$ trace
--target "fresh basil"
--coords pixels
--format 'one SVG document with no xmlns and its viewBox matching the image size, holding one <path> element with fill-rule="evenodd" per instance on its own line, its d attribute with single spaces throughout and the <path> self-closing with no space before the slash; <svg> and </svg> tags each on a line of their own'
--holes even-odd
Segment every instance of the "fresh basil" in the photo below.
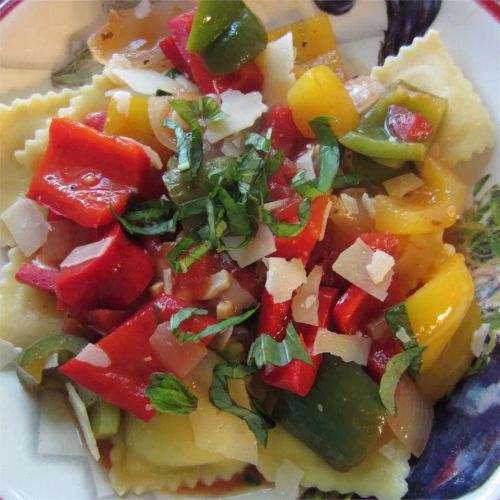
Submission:
<svg viewBox="0 0 500 500">
<path fill-rule="evenodd" d="M 319 168 L 318 177 L 313 180 L 306 180 L 304 171 L 299 172 L 292 180 L 293 186 L 300 195 L 307 198 L 313 198 L 326 194 L 332 186 L 339 167 L 340 153 L 338 144 L 330 124 L 332 117 L 326 116 L 320 116 L 310 121 L 309 124 L 315 135 L 319 143 Z"/>
<path fill-rule="evenodd" d="M 162 219 L 163 219 L 169 215 L 173 209 L 173 204 L 170 200 L 162 199 L 161 199 L 144 202 L 136 205 L 126 213 L 124 217 L 130 222 L 147 223 L 157 222 Z"/>
<path fill-rule="evenodd" d="M 265 137 L 259 134 L 254 133 L 250 133 L 246 136 L 245 140 L 244 145 L 253 147 L 257 151 L 265 153 L 269 153 L 271 149 L 271 141 L 272 127 L 267 132 Z"/>
<path fill-rule="evenodd" d="M 265 446 L 267 443 L 268 433 L 268 429 L 273 427 L 273 425 L 266 416 L 262 414 L 237 405 L 231 397 L 229 393 L 228 383 L 229 379 L 243 379 L 256 372 L 254 368 L 243 364 L 236 365 L 224 364 L 214 366 L 212 382 L 209 391 L 209 400 L 215 407 L 221 410 L 232 414 L 244 420 L 249 428 L 253 433 L 258 442 Z"/>
<path fill-rule="evenodd" d="M 385 320 L 389 328 L 396 339 L 406 351 L 418 346 L 417 340 L 410 323 L 405 303 L 403 302 L 385 310 Z M 412 362 L 408 370 L 412 378 L 416 378 L 420 370 L 422 360 L 421 356 L 413 358 Z"/>
<path fill-rule="evenodd" d="M 242 323 L 251 317 L 255 313 L 259 306 L 253 308 L 240 315 L 231 317 L 221 321 L 213 325 L 210 325 L 198 333 L 188 332 L 181 331 L 179 327 L 182 322 L 195 315 L 207 315 L 208 311 L 199 308 L 185 307 L 171 317 L 170 326 L 172 332 L 181 343 L 190 343 L 197 342 L 206 337 L 218 334 L 231 327 Z"/>
<path fill-rule="evenodd" d="M 332 184 L 332 189 L 342 189 L 359 186 L 371 184 L 371 182 L 369 178 L 361 174 L 353 173 L 336 176 Z"/>
<path fill-rule="evenodd" d="M 213 97 L 207 96 L 202 96 L 200 103 L 200 115 L 204 118 L 206 123 L 212 123 L 224 119 L 228 117 L 228 115 L 220 109 L 220 105 Z"/>
<path fill-rule="evenodd" d="M 250 347 L 247 360 L 248 366 L 255 366 L 258 370 L 267 364 L 282 367 L 294 360 L 299 360 L 311 365 L 313 364 L 310 356 L 304 347 L 292 322 L 287 325 L 285 338 L 280 342 L 276 341 L 269 335 L 265 333 L 259 335 Z"/>
<path fill-rule="evenodd" d="M 157 89 L 155 93 L 155 96 L 172 96 L 173 94 L 169 92 L 165 91 L 161 89 Z"/>
<path fill-rule="evenodd" d="M 275 235 L 279 237 L 292 237 L 300 234 L 310 219 L 311 214 L 310 209 L 311 204 L 309 199 L 305 199 L 299 206 L 299 223 L 297 224 L 280 221 L 273 216 L 269 211 L 263 210 L 262 215 L 262 219 Z"/>
<path fill-rule="evenodd" d="M 170 78 L 173 79 L 177 78 L 180 74 L 181 76 L 180 70 L 179 72 L 176 68 L 172 68 L 166 72 L 165 75 Z"/>
<path fill-rule="evenodd" d="M 192 394 L 182 382 L 169 372 L 152 374 L 150 377 L 151 384 L 146 389 L 145 396 L 150 399 L 150 405 L 161 413 L 167 413 L 175 415 L 187 415 L 196 410 L 198 400 L 196 396 Z"/>
<path fill-rule="evenodd" d="M 401 378 L 415 360 L 421 358 L 422 354 L 426 347 L 423 347 L 416 346 L 397 354 L 390 358 L 386 366 L 385 371 L 380 382 L 379 393 L 381 400 L 385 407 L 391 415 L 395 415 L 397 410 L 396 406 L 395 395 L 397 387 Z"/>
</svg>

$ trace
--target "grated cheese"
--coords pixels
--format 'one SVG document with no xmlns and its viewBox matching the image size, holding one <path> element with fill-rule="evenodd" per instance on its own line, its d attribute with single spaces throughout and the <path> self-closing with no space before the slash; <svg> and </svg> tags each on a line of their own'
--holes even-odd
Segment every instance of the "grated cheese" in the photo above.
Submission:
<svg viewBox="0 0 500 500">
<path fill-rule="evenodd" d="M 397 330 L 395 334 L 396 338 L 402 342 L 402 343 L 406 343 L 410 341 L 411 339 L 407 332 L 406 331 L 401 325 L 398 330 Z"/>
</svg>

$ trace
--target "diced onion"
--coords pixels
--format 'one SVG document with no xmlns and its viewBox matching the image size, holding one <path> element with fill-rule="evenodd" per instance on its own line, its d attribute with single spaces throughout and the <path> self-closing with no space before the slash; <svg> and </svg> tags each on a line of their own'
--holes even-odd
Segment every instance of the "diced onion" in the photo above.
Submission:
<svg viewBox="0 0 500 500">
<path fill-rule="evenodd" d="M 89 343 L 78 354 L 75 359 L 81 362 L 89 364 L 96 367 L 105 368 L 111 365 L 111 360 L 106 352 L 101 348 L 95 344 Z"/>
<path fill-rule="evenodd" d="M 354 362 L 362 366 L 367 366 L 372 340 L 368 337 L 364 337 L 359 331 L 356 335 L 348 335 L 338 334 L 330 331 L 325 328 L 319 328 L 315 340 L 313 348 L 313 354 L 328 353 L 338 356 L 345 362 Z"/>
<path fill-rule="evenodd" d="M 215 336 L 214 340 L 210 344 L 212 348 L 216 348 L 215 349 L 220 351 L 224 349 L 227 344 L 233 333 L 234 327 L 230 327 L 224 331 L 219 334 Z"/>
<path fill-rule="evenodd" d="M 27 258 L 38 250 L 44 243 L 50 230 L 50 225 L 45 219 L 44 215 L 40 208 L 32 201 L 26 198 L 18 198 L 12 205 L 3 212 L 0 216 L 21 251 Z"/>
<path fill-rule="evenodd" d="M 270 211 L 274 210 L 288 204 L 290 202 L 290 198 L 285 198 L 283 199 L 277 200 L 269 202 L 264 204 L 263 207 L 265 210 Z"/>
<path fill-rule="evenodd" d="M 165 369 L 166 370 L 181 378 L 185 377 L 205 356 L 208 352 L 205 346 L 200 343 L 179 343 L 171 331 L 169 322 L 159 324 L 149 341 L 151 345 Z"/>
<path fill-rule="evenodd" d="M 155 95 L 157 90 L 162 90 L 174 95 L 182 93 L 185 89 L 173 79 L 161 73 L 152 70 L 131 68 L 127 69 L 113 68 L 109 68 L 109 72 L 116 78 L 132 90 L 138 93 L 148 95 Z"/>
<path fill-rule="evenodd" d="M 300 156 L 296 159 L 296 165 L 298 169 L 304 171 L 305 179 L 312 180 L 316 178 L 316 173 L 314 169 L 313 156 L 315 149 L 313 146 L 309 146 L 305 152 Z"/>
<path fill-rule="evenodd" d="M 201 298 L 201 300 L 208 300 L 216 298 L 223 292 L 231 287 L 232 278 L 230 273 L 224 269 L 212 275 L 208 279 L 208 285 L 206 290 L 204 294 Z"/>
<path fill-rule="evenodd" d="M 289 32 L 277 40 L 268 43 L 265 49 L 259 55 L 256 60 L 257 64 L 262 72 L 264 81 L 263 90 L 264 102 L 270 106 L 283 104 L 287 104 L 287 98 L 288 90 L 292 87 L 296 80 L 295 76 L 293 72 L 294 64 L 295 52 L 293 44 L 293 34 Z"/>
<path fill-rule="evenodd" d="M 384 187 L 389 195 L 401 198 L 407 194 L 419 188 L 424 185 L 424 181 L 419 177 L 413 173 L 410 172 L 387 180 L 383 182 Z"/>
<path fill-rule="evenodd" d="M 477 357 L 481 356 L 485 343 L 487 337 L 490 329 L 490 324 L 485 323 L 480 326 L 480 328 L 473 333 L 471 340 L 471 350 L 473 354 Z"/>
<path fill-rule="evenodd" d="M 308 276 L 306 281 L 297 291 L 292 301 L 292 311 L 293 319 L 297 322 L 315 326 L 318 326 L 318 311 L 319 301 L 318 297 L 320 284 L 323 273 L 322 266 L 315 266 Z"/>
<path fill-rule="evenodd" d="M 67 383 L 65 384 L 68 394 L 69 400 L 79 424 L 87 447 L 95 461 L 99 461 L 100 455 L 96 440 L 91 428 L 89 417 L 84 403 L 71 383 Z"/>
<path fill-rule="evenodd" d="M 233 278 L 231 282 L 231 286 L 220 295 L 220 298 L 224 301 L 229 301 L 236 309 L 235 313 L 240 314 L 241 312 L 257 303 L 257 299 L 244 288 L 240 284 L 237 279 Z"/>
<path fill-rule="evenodd" d="M 164 293 L 169 294 L 167 295 L 172 295 L 173 291 L 173 287 L 172 270 L 169 268 L 167 268 L 163 270 L 163 285 Z"/>
<path fill-rule="evenodd" d="M 205 138 L 209 143 L 213 144 L 229 136 L 237 133 L 247 128 L 251 127 L 254 123 L 268 108 L 262 101 L 262 94 L 256 91 L 245 94 L 239 91 L 233 90 L 227 90 L 221 94 L 221 110 L 228 115 L 226 118 L 213 122 L 208 123 Z"/>
<path fill-rule="evenodd" d="M 307 277 L 304 265 L 300 259 L 292 259 L 289 261 L 283 258 L 277 257 L 270 257 L 268 260 L 268 268 L 265 286 L 266 290 L 271 294 L 275 303 L 280 303 L 290 300 L 294 291 L 301 285 L 306 282 Z"/>
<path fill-rule="evenodd" d="M 276 471 L 275 480 L 276 497 L 279 499 L 286 500 L 299 498 L 299 489 L 302 478 L 304 475 L 304 471 L 297 466 L 286 457 L 283 462 Z"/>
<path fill-rule="evenodd" d="M 366 269 L 370 278 L 374 284 L 378 284 L 382 282 L 386 276 L 393 268 L 395 264 L 395 261 L 393 257 L 387 253 L 377 249 L 373 254 L 372 259 L 370 263 L 366 265 Z"/>
<path fill-rule="evenodd" d="M 348 81 L 344 84 L 359 114 L 365 113 L 380 97 L 384 91 L 384 86 L 377 80 L 368 76 L 359 76 Z"/>
<path fill-rule="evenodd" d="M 240 236 L 223 237 L 223 241 L 227 248 L 227 251 L 231 258 L 236 261 L 239 267 L 243 268 L 271 254 L 276 251 L 274 236 L 269 228 L 265 225 L 261 223 L 253 239 L 248 242 L 245 246 L 238 248 L 243 242 L 245 238 Z"/>
<path fill-rule="evenodd" d="M 66 258 L 61 262 L 60 267 L 63 268 L 78 265 L 103 255 L 107 250 L 113 240 L 113 237 L 108 237 L 96 242 L 74 248 Z"/>
<path fill-rule="evenodd" d="M 382 301 L 386 298 L 388 289 L 394 272 L 393 269 L 386 273 L 382 281 L 377 284 L 373 282 L 367 270 L 367 266 L 372 263 L 373 259 L 374 251 L 359 238 L 353 244 L 341 253 L 333 264 L 332 269 L 344 278 L 350 282 L 376 298 Z"/>
<path fill-rule="evenodd" d="M 341 193 L 340 196 L 342 202 L 346 210 L 349 214 L 351 214 L 355 215 L 359 213 L 359 209 L 358 204 L 356 199 L 349 195 L 345 193 Z"/>
<path fill-rule="evenodd" d="M 9 342 L 5 340 L 0 338 L 0 370 L 1 370 L 8 366 L 17 359 L 22 351 L 22 349 Z"/>
<path fill-rule="evenodd" d="M 244 150 L 245 150 L 243 140 L 243 136 L 240 134 L 231 136 L 224 139 L 222 144 L 221 151 L 223 155 L 236 158 L 243 154 Z"/>
<path fill-rule="evenodd" d="M 398 385 L 396 392 L 396 402 L 397 412 L 396 416 L 388 416 L 387 422 L 391 429 L 407 450 L 417 457 L 420 457 L 426 445 L 431 432 L 434 414 L 432 406 L 429 403 L 419 391 L 416 385 L 408 376 L 404 376 Z"/>
</svg>

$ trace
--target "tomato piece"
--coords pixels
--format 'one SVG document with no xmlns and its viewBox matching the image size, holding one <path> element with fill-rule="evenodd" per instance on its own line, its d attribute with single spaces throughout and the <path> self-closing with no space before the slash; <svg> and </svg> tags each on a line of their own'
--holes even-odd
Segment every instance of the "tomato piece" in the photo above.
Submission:
<svg viewBox="0 0 500 500">
<path fill-rule="evenodd" d="M 154 275 L 153 265 L 145 252 L 126 238 L 119 224 L 114 224 L 104 236 L 108 241 L 107 245 L 100 255 L 72 266 L 62 268 L 56 283 L 56 293 L 62 308 L 70 308 L 77 310 L 100 308 L 120 309 L 129 306 L 145 289 Z"/>
<path fill-rule="evenodd" d="M 109 224 L 115 220 L 110 208 L 121 214 L 125 211 L 127 202 L 131 194 L 147 190 L 153 170 L 149 158 L 140 146 L 124 139 L 103 134 L 85 125 L 66 119 L 54 118 L 50 126 L 48 147 L 31 182 L 27 197 L 48 208 L 52 211 L 76 222 L 83 227 L 99 227 Z"/>
<path fill-rule="evenodd" d="M 106 119 L 107 115 L 106 111 L 100 111 L 98 112 L 94 112 L 88 114 L 83 122 L 86 126 L 90 127 L 100 132 L 103 132 Z"/>
<path fill-rule="evenodd" d="M 273 255 L 278 257 L 282 257 L 288 259 L 295 258 L 299 258 L 306 263 L 316 243 L 322 235 L 325 223 L 325 212 L 330 203 L 328 196 L 321 196 L 313 200 L 311 207 L 311 214 L 310 219 L 302 231 L 298 235 L 289 238 L 283 237 L 276 237 L 275 240 L 277 250 Z"/>
<path fill-rule="evenodd" d="M 15 277 L 18 282 L 23 283 L 47 292 L 55 292 L 56 282 L 60 272 L 56 269 L 44 268 L 32 263 L 23 263 L 17 272 Z"/>
<path fill-rule="evenodd" d="M 304 148 L 307 143 L 307 139 L 303 136 L 295 124 L 289 106 L 278 105 L 272 107 L 266 115 L 264 121 L 262 132 L 265 134 L 269 128 L 272 128 L 271 141 L 273 148 L 283 150 L 286 158 L 294 158 Z"/>
<path fill-rule="evenodd" d="M 150 383 L 149 378 L 152 373 L 166 371 L 150 343 L 150 338 L 160 322 L 168 321 L 172 315 L 189 304 L 175 297 L 164 294 L 146 305 L 111 333 L 95 344 L 105 352 L 109 359 L 109 366 L 98 366 L 84 362 L 74 358 L 59 368 L 61 372 L 79 384 L 94 392 L 108 402 L 128 411 L 142 420 L 148 421 L 157 413 L 149 404 L 149 399 L 145 397 L 144 392 Z M 183 322 L 182 326 L 185 331 L 198 332 L 216 322 L 213 318 L 206 316 L 197 316 Z M 207 338 L 202 341 L 203 345 L 210 342 L 211 338 Z"/>
<path fill-rule="evenodd" d="M 293 178 L 298 172 L 298 168 L 294 163 L 289 160 L 285 159 L 284 163 L 280 167 L 270 178 L 268 182 L 272 183 L 274 182 L 287 187 L 291 189 L 295 192 L 294 188 L 290 184 Z"/>
<path fill-rule="evenodd" d="M 399 105 L 394 104 L 389 107 L 386 122 L 387 127 L 394 136 L 405 142 L 425 142 L 429 140 L 432 134 L 433 129 L 432 125 L 424 115 L 412 111 Z"/>
</svg>

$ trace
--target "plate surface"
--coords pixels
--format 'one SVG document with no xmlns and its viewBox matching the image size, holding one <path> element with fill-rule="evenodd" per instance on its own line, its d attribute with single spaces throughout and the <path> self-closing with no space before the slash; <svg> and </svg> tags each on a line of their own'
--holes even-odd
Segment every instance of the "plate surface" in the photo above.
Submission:
<svg viewBox="0 0 500 500">
<path fill-rule="evenodd" d="M 500 354 L 497 346 L 493 361 L 486 372 L 469 378 L 461 383 L 451 398 L 438 404 L 436 411 L 436 423 L 428 446 L 422 458 L 413 467 L 409 480 L 410 498 L 456 498 L 464 495 L 471 499 L 499 498 L 500 484 L 500 471 L 495 472 L 500 462 Z M 86 500 L 113 496 L 102 471 L 89 460 L 84 450 L 78 446 L 76 430 L 68 446 L 75 456 L 65 457 L 37 454 L 40 402 L 20 389 L 13 371 L 0 372 L 0 388 L 2 399 L 0 411 L 0 498 L 4 500 Z M 50 75 L 52 70 L 64 64 L 94 30 L 101 25 L 111 1 L 87 0 L 23 0 L 0 23 L 0 102 L 9 103 L 16 97 L 28 97 L 34 92 L 44 92 L 50 89 Z M 497 56 L 500 46 L 500 26 L 492 15 L 470 0 L 444 2 L 432 26 L 440 32 L 447 48 L 487 107 L 498 131 L 500 120 L 500 64 Z M 332 19 L 340 48 L 343 64 L 349 75 L 366 73 L 377 63 L 377 55 L 387 24 L 386 6 L 384 0 L 357 0 L 351 10 Z M 249 2 L 269 25 L 278 26 L 312 14 L 319 9 L 311 0 L 254 0 Z M 471 184 L 489 171 L 492 175 L 491 183 L 500 184 L 500 147 L 495 148 L 459 166 L 460 172 Z M 491 300 L 498 299 L 498 263 L 491 263 L 476 270 L 480 295 Z M 188 0 L 170 2 L 187 10 L 195 3 Z M 142 498 L 155 498 L 151 495 Z"/>
</svg>

